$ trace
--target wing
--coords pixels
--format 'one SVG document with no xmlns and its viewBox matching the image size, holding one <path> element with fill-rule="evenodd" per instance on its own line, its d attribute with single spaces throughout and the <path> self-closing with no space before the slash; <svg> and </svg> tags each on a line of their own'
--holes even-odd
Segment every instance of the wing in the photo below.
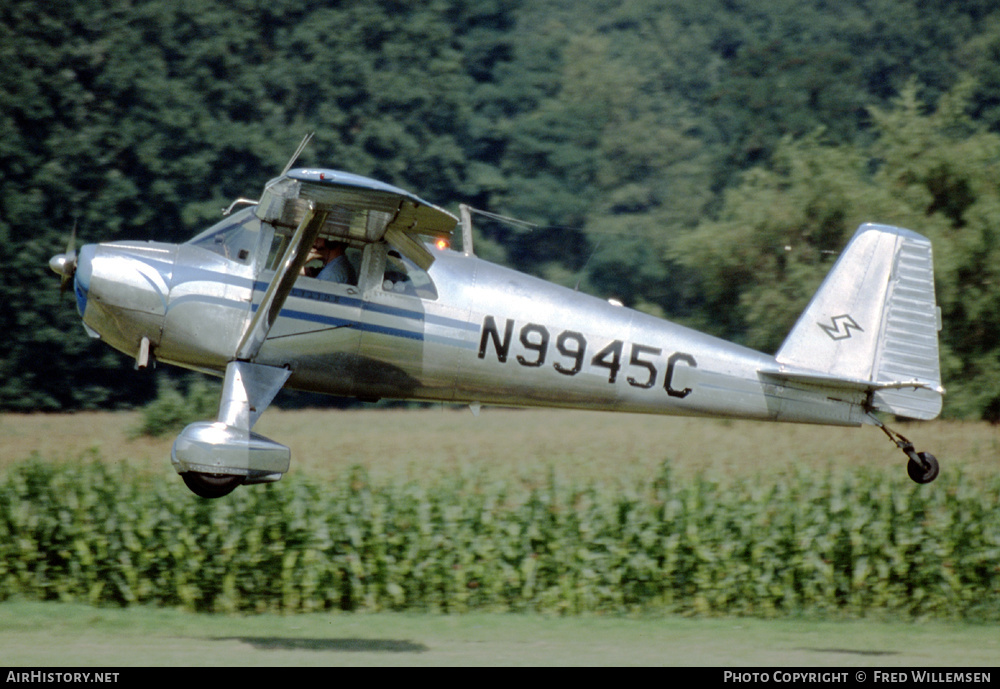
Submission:
<svg viewBox="0 0 1000 689">
<path fill-rule="evenodd" d="M 309 251 L 318 237 L 324 236 L 360 243 L 387 241 L 426 271 L 435 259 L 422 243 L 427 239 L 449 238 L 457 223 L 455 216 L 397 187 L 346 172 L 323 169 L 293 169 L 268 183 L 255 211 L 259 219 L 291 234 L 274 276 L 237 349 L 236 359 L 251 362 L 260 349 L 308 258 Z"/>
<path fill-rule="evenodd" d="M 442 238 L 449 239 L 457 223 L 457 217 L 400 188 L 354 174 L 329 169 L 294 169 L 268 184 L 257 207 L 257 216 L 276 227 L 297 228 L 311 208 L 328 214 L 318 235 L 360 242 L 387 241 L 424 269 L 428 269 L 435 258 L 423 245 L 424 240 Z"/>
</svg>

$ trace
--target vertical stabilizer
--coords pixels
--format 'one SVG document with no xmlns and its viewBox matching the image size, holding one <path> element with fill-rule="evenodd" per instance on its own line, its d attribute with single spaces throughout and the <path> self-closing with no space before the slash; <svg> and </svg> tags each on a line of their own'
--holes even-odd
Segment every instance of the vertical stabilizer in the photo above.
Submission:
<svg viewBox="0 0 1000 689">
<path fill-rule="evenodd" d="M 929 419 L 936 417 L 941 410 L 941 388 L 938 349 L 939 313 L 935 301 L 931 245 L 928 239 L 910 231 L 888 226 L 867 224 L 860 227 L 775 357 L 783 369 L 805 375 L 810 371 L 820 377 L 866 387 L 872 391 L 872 409 L 912 418 Z"/>
</svg>

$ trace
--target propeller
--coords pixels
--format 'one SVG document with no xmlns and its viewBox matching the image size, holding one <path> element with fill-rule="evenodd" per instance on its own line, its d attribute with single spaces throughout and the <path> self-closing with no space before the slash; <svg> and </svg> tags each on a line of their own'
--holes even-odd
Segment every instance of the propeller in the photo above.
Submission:
<svg viewBox="0 0 1000 689">
<path fill-rule="evenodd" d="M 75 247 L 77 226 L 75 221 L 69 241 L 67 245 L 66 252 L 52 257 L 49 262 L 50 268 L 56 273 L 62 276 L 60 287 L 60 291 L 64 292 L 68 289 L 68 285 L 74 276 L 77 268 L 77 259 Z"/>
</svg>

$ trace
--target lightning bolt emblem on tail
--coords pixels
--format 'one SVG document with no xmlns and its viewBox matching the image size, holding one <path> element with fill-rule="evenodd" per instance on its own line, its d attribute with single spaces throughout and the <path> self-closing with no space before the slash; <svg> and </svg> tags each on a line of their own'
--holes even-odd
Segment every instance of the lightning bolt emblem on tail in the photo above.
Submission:
<svg viewBox="0 0 1000 689">
<path fill-rule="evenodd" d="M 833 341 L 848 339 L 852 336 L 851 329 L 855 329 L 860 332 L 865 332 L 849 314 L 844 314 L 833 317 L 830 324 L 817 323 Z"/>
</svg>

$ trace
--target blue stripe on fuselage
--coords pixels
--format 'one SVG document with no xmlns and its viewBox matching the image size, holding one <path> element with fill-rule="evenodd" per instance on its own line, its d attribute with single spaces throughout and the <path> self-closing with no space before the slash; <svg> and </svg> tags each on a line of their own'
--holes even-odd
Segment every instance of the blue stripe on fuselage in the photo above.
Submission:
<svg viewBox="0 0 1000 689">
<path fill-rule="evenodd" d="M 362 311 L 400 318 L 415 322 L 419 329 L 413 330 L 360 321 L 354 321 L 323 314 L 285 307 L 281 310 L 279 317 L 299 320 L 327 325 L 334 328 L 343 327 L 352 327 L 362 332 L 367 332 L 422 341 L 426 341 L 474 350 L 476 344 L 473 340 L 426 334 L 422 326 L 426 323 L 478 334 L 479 328 L 474 324 L 460 320 L 392 306 L 364 301 L 358 298 L 299 288 L 294 288 L 289 296 L 302 299 L 341 306 L 347 308 L 356 308 Z M 257 282 L 254 287 L 262 291 L 268 287 L 266 283 Z M 251 308 L 254 313 L 259 308 L 259 303 L 254 303 Z"/>
<path fill-rule="evenodd" d="M 366 302 L 358 298 L 299 288 L 293 288 L 289 296 L 315 301 L 340 305 L 349 308 L 359 308 L 369 312 L 414 320 L 470 332 L 479 333 L 479 326 L 465 321 L 403 308 L 370 302 Z M 265 292 L 269 284 L 257 281 L 254 285 L 255 291 Z M 281 315 L 286 315 L 286 309 L 282 308 Z M 258 304 L 254 303 L 253 310 L 257 309 Z"/>
</svg>

